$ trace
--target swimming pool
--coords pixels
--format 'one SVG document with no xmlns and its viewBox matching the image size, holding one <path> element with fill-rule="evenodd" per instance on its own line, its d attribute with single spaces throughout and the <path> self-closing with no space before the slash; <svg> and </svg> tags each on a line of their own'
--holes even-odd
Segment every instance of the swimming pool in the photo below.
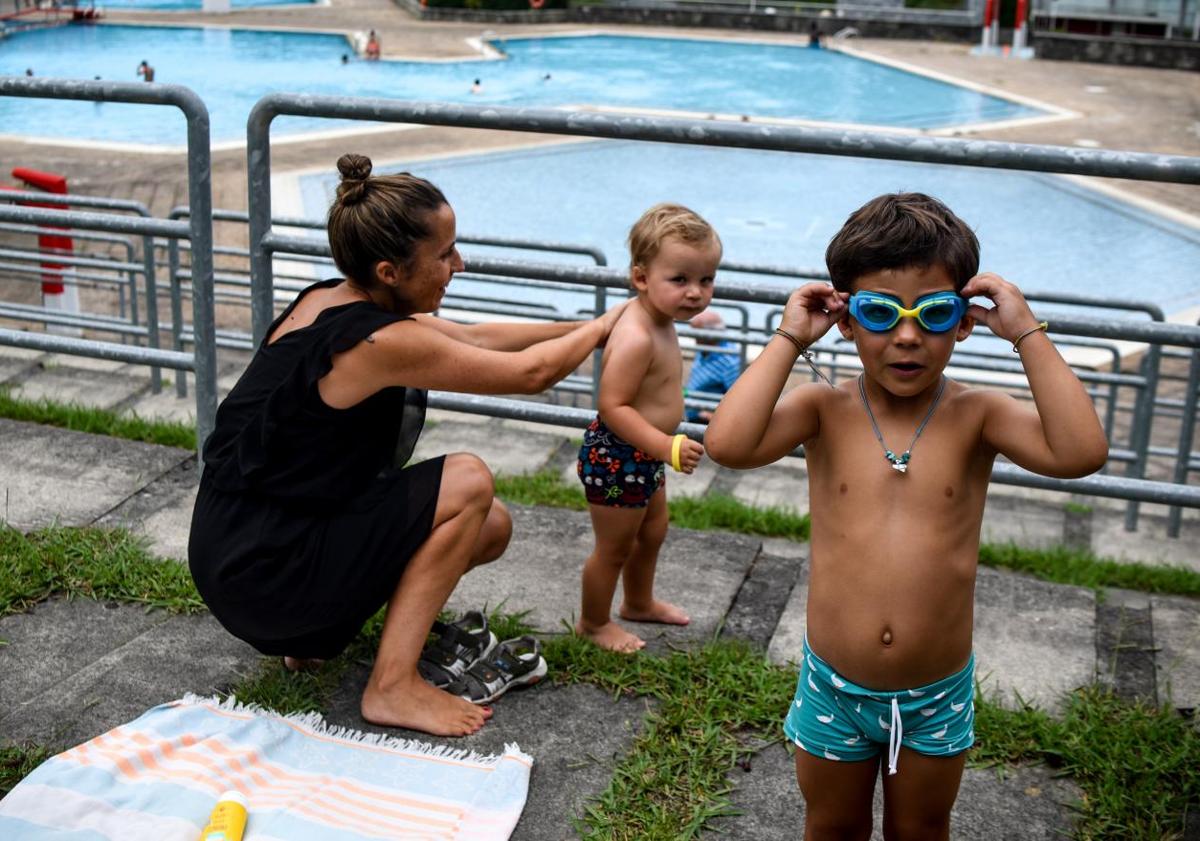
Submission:
<svg viewBox="0 0 1200 841">
<path fill-rule="evenodd" d="M 29 66 L 39 76 L 136 80 L 135 67 L 145 58 L 156 68 L 156 81 L 183 84 L 198 92 L 210 111 L 213 142 L 244 139 L 246 118 L 255 101 L 272 91 L 517 105 L 593 105 L 816 120 L 926 128 L 1039 115 L 1036 109 L 834 51 L 790 46 L 621 36 L 554 37 L 497 42 L 507 60 L 434 62 L 341 61 L 351 51 L 343 36 L 222 29 L 77 25 L 19 33 L 0 41 L 0 73 L 19 75 Z M 181 144 L 186 140 L 183 118 L 164 119 L 162 108 L 111 103 L 102 104 L 0 98 L 0 123 L 3 133 L 153 144 Z M 282 133 L 327 129 L 338 125 L 326 120 L 279 118 L 272 130 Z M 475 78 L 481 79 L 481 93 L 469 93 Z"/>
<path fill-rule="evenodd" d="M 982 269 L 998 272 L 1024 289 L 1155 300 L 1168 315 L 1200 305 L 1195 269 L 1200 263 L 1200 233 L 1059 177 L 1019 172 L 786 153 L 612 141 L 589 141 L 528 149 L 411 162 L 406 168 L 437 183 L 457 210 L 459 232 L 583 243 L 601 247 L 612 266 L 628 262 L 625 240 L 629 227 L 644 209 L 658 201 L 679 201 L 705 216 L 721 234 L 727 261 L 823 269 L 825 247 L 850 213 L 874 195 L 899 190 L 926 192 L 943 200 L 975 230 L 982 245 Z M 330 173 L 302 177 L 299 184 L 304 208 L 274 209 L 322 219 L 337 183 L 331 162 Z M 589 305 L 585 297 L 555 300 L 566 312 Z M 756 282 L 790 285 L 795 281 L 756 276 Z M 391 171 L 405 167 L 389 165 L 377 169 Z"/>
<path fill-rule="evenodd" d="M 137 10 L 153 10 L 157 11 L 168 10 L 201 10 L 204 0 L 104 0 L 96 4 L 106 9 Z M 233 9 L 285 5 L 310 5 L 318 0 L 230 0 L 230 5 Z"/>
</svg>

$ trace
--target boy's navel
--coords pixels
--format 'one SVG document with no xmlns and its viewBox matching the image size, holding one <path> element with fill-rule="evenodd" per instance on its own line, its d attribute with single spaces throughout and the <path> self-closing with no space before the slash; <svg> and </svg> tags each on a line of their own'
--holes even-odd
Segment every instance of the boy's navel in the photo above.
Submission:
<svg viewBox="0 0 1200 841">
<path fill-rule="evenodd" d="M 950 486 L 946 486 L 944 493 L 947 498 L 950 498 L 954 496 L 954 489 Z"/>
<path fill-rule="evenodd" d="M 892 643 L 892 634 L 890 629 L 885 628 L 882 634 L 881 639 L 882 644 L 889 647 Z"/>
<path fill-rule="evenodd" d="M 840 484 L 839 493 L 845 495 L 848 491 L 848 486 L 845 482 Z"/>
</svg>

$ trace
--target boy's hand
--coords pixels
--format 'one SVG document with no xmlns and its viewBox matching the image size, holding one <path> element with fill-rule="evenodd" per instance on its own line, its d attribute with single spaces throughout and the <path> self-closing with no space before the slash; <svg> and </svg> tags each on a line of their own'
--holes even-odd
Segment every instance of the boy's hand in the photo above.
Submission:
<svg viewBox="0 0 1200 841">
<path fill-rule="evenodd" d="M 838 291 L 826 283 L 812 282 L 798 288 L 790 296 L 785 306 L 780 328 L 794 336 L 806 346 L 810 345 L 826 333 L 845 313 L 849 294 Z"/>
<path fill-rule="evenodd" d="M 966 314 L 985 325 L 996 335 L 1011 342 L 1018 336 L 1040 324 L 1018 287 L 993 273 L 988 272 L 977 275 L 966 284 L 960 293 L 965 297 L 983 296 L 990 299 L 996 306 L 990 309 L 974 304 L 970 305 Z"/>
<path fill-rule="evenodd" d="M 681 443 L 679 461 L 682 473 L 689 474 L 693 473 L 700 461 L 704 453 L 704 447 L 700 443 L 689 438 L 685 440 Z"/>
</svg>

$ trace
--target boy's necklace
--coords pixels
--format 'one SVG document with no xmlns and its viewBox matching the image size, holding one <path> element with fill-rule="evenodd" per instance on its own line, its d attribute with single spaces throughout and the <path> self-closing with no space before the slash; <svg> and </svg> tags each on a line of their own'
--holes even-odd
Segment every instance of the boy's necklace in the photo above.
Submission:
<svg viewBox="0 0 1200 841">
<path fill-rule="evenodd" d="M 859 393 L 876 437 L 884 451 L 885 458 L 889 461 L 893 469 L 901 473 L 906 473 L 912 449 L 935 410 L 942 396 L 946 381 L 944 376 L 940 379 L 939 387 L 925 416 L 917 428 L 905 452 L 899 456 L 895 455 L 884 443 L 881 433 L 868 401 L 863 381 L 865 377 L 860 374 L 858 381 Z"/>
</svg>

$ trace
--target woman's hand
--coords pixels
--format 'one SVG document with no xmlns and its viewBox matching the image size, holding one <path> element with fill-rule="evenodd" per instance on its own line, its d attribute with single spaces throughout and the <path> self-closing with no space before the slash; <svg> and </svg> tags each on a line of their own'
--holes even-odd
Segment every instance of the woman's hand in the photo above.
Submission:
<svg viewBox="0 0 1200 841">
<path fill-rule="evenodd" d="M 608 337 L 627 307 L 634 299 L 630 299 L 608 310 L 602 315 L 594 320 L 600 324 L 603 330 L 603 334 L 596 344 L 597 347 L 603 347 Z"/>
<path fill-rule="evenodd" d="M 780 328 L 794 337 L 807 347 L 824 335 L 846 312 L 849 293 L 839 292 L 826 283 L 812 282 L 798 288 L 790 296 L 785 306 Z"/>
</svg>

